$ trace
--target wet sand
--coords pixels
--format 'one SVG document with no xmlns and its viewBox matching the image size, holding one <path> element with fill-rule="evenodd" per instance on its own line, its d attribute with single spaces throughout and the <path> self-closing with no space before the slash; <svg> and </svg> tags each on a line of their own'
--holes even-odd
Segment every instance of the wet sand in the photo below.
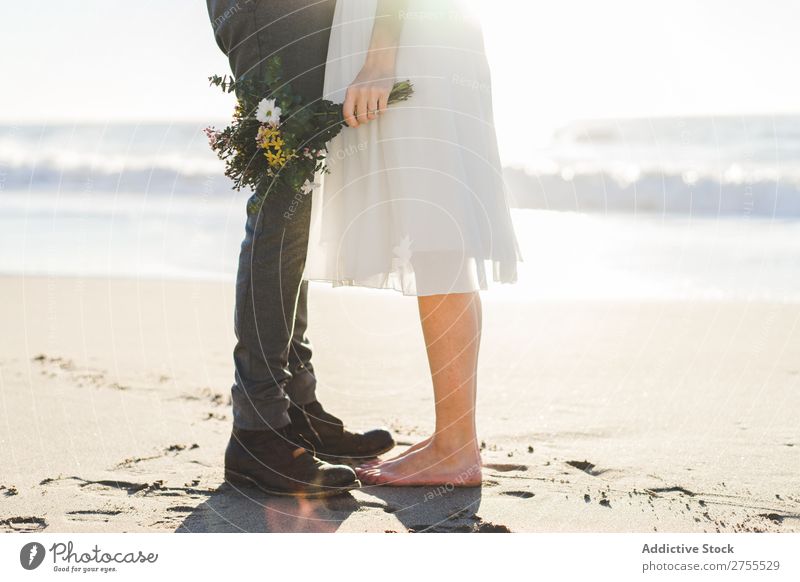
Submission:
<svg viewBox="0 0 800 582">
<path fill-rule="evenodd" d="M 511 302 L 485 297 L 478 419 L 485 467 L 482 488 L 366 488 L 341 497 L 314 501 L 277 498 L 223 484 L 222 454 L 229 435 L 233 291 L 229 284 L 41 277 L 0 277 L 0 491 L 0 530 L 64 532 L 176 531 L 561 532 L 679 532 L 800 531 L 800 432 L 800 309 L 798 305 L 760 302 Z M 403 447 L 425 437 L 433 425 L 432 399 L 415 301 L 395 294 L 313 287 L 311 297 L 311 322 L 321 402 L 355 428 L 390 427 Z"/>
</svg>

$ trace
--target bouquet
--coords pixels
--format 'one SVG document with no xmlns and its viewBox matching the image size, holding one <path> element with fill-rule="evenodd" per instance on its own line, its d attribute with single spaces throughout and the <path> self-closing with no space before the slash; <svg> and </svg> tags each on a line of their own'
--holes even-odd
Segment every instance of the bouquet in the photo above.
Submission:
<svg viewBox="0 0 800 582">
<path fill-rule="evenodd" d="M 248 203 L 248 212 L 256 213 L 271 190 L 285 187 L 291 192 L 309 193 L 314 186 L 309 179 L 318 171 L 326 171 L 325 158 L 327 142 L 334 138 L 345 126 L 341 105 L 328 100 L 319 100 L 314 103 L 304 104 L 301 98 L 293 93 L 289 84 L 281 81 L 281 61 L 276 55 L 266 63 L 266 73 L 262 79 L 247 78 L 236 81 L 228 76 L 213 76 L 209 78 L 210 84 L 230 93 L 236 91 L 237 103 L 231 124 L 220 131 L 210 127 L 205 130 L 211 148 L 225 164 L 225 175 L 232 179 L 236 191 L 246 186 L 252 188 L 255 194 Z M 394 84 L 388 101 L 390 105 L 409 99 L 414 91 L 409 80 Z"/>
</svg>

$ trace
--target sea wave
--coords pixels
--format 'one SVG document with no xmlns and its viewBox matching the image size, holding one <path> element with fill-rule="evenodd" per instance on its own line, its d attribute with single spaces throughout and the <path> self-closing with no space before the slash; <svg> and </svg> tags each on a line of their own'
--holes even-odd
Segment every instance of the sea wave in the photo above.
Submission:
<svg viewBox="0 0 800 582">
<path fill-rule="evenodd" d="M 570 171 L 532 174 L 518 168 L 506 168 L 505 176 L 514 208 L 524 208 L 587 212 L 640 212 L 685 215 L 710 215 L 800 218 L 800 184 L 774 179 L 752 179 L 728 180 L 724 178 L 700 177 L 690 173 L 670 174 L 662 172 L 651 172 L 640 174 L 632 180 L 613 172 L 595 172 L 575 174 Z"/>
<path fill-rule="evenodd" d="M 651 172 L 628 174 L 612 171 L 577 173 L 570 169 L 547 173 L 532 173 L 520 168 L 505 168 L 504 175 L 513 207 L 584 212 L 644 212 L 689 215 L 753 215 L 800 218 L 800 184 L 782 179 L 759 178 L 701 177 L 689 171 L 679 173 Z M 43 164 L 2 169 L 2 191 L 56 192 L 65 195 L 93 192 L 138 192 L 150 195 L 176 195 L 214 197 L 230 196 L 232 185 L 219 168 L 212 172 L 186 171 L 163 165 L 136 168 L 126 167 L 116 171 L 79 167 L 67 168 Z"/>
<path fill-rule="evenodd" d="M 800 117 L 753 117 L 733 118 L 682 118 L 582 121 L 572 123 L 556 133 L 541 159 L 533 160 L 523 168 L 506 168 L 504 172 L 513 205 L 519 208 L 603 212 L 800 217 Z M 159 124 L 102 124 L 0 126 L 0 192 L 45 192 L 68 196 L 92 193 L 107 195 L 121 192 L 154 195 L 180 195 L 230 199 L 232 183 L 224 175 L 224 166 L 208 148 L 201 123 Z"/>
</svg>

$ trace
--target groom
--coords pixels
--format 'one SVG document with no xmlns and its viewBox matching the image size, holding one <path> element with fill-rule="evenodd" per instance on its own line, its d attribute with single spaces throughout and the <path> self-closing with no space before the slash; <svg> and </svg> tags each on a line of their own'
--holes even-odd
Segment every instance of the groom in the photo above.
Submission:
<svg viewBox="0 0 800 582">
<path fill-rule="evenodd" d="M 319 459 L 372 457 L 391 449 L 395 444 L 389 432 L 378 429 L 359 434 L 345 429 L 342 422 L 322 408 L 315 395 L 316 380 L 311 362 L 311 346 L 306 336 L 308 283 L 302 280 L 309 234 L 311 199 L 299 193 L 271 191 L 258 214 L 248 216 L 238 264 L 234 323 L 237 341 L 234 351 L 235 381 L 232 387 L 233 429 L 225 454 L 225 478 L 234 485 L 252 485 L 276 495 L 321 496 L 344 492 L 360 485 L 353 470 L 349 466 L 330 464 Z M 321 99 L 327 50 L 335 0 L 206 0 L 217 43 L 228 58 L 235 79 L 261 75 L 268 59 L 277 53 L 282 59 L 284 80 L 308 103 Z"/>
</svg>

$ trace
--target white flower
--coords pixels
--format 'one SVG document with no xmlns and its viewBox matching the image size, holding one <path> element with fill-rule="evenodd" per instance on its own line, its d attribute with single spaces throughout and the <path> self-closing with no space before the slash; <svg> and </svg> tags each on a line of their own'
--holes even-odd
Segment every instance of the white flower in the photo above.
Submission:
<svg viewBox="0 0 800 582">
<path fill-rule="evenodd" d="M 267 124 L 274 127 L 279 125 L 280 121 L 281 109 L 276 104 L 274 99 L 268 99 L 264 98 L 259 103 L 256 112 L 256 118 L 259 122 Z"/>
<path fill-rule="evenodd" d="M 320 185 L 319 184 L 306 180 L 301 188 L 302 193 L 306 195 L 310 194 L 313 190 L 315 186 L 316 187 Z"/>
</svg>

